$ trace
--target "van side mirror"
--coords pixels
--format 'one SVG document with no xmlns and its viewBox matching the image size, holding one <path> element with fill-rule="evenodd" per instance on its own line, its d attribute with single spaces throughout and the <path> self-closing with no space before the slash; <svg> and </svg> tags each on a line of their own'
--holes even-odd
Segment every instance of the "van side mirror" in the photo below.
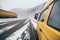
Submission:
<svg viewBox="0 0 60 40">
<path fill-rule="evenodd" d="M 34 19 L 38 20 L 38 14 L 35 14 Z"/>
</svg>

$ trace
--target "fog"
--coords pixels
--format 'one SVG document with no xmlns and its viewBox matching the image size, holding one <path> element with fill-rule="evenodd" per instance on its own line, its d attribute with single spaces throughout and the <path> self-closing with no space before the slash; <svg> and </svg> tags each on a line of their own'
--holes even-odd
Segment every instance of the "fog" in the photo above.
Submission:
<svg viewBox="0 0 60 40">
<path fill-rule="evenodd" d="M 0 0 L 1 9 L 8 10 L 10 10 L 14 8 L 19 8 L 26 9 L 34 7 L 38 5 L 42 4 L 48 0 Z"/>
</svg>

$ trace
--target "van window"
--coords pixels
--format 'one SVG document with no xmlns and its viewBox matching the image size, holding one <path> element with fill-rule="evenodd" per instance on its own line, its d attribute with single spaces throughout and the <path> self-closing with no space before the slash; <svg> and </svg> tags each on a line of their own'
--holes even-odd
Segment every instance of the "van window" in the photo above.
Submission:
<svg viewBox="0 0 60 40">
<path fill-rule="evenodd" d="M 47 9 L 41 14 L 40 21 L 43 21 L 45 16 L 47 13 L 48 9 Z"/>
<path fill-rule="evenodd" d="M 51 13 L 48 20 L 48 25 L 56 29 L 60 30 L 60 0 L 58 0 L 54 5 L 52 9 Z"/>
</svg>

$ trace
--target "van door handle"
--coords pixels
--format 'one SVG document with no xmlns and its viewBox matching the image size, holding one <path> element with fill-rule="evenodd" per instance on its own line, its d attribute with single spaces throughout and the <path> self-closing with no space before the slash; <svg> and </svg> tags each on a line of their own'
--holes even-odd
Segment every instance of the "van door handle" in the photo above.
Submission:
<svg viewBox="0 0 60 40">
<path fill-rule="evenodd" d="M 39 30 L 42 32 L 42 29 Z"/>
</svg>

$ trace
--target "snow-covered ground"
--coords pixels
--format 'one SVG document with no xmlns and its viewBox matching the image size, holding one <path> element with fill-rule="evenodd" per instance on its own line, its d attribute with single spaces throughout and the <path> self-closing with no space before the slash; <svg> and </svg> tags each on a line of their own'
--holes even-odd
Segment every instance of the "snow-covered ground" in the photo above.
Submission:
<svg viewBox="0 0 60 40">
<path fill-rule="evenodd" d="M 13 27 L 15 27 L 15 26 L 18 27 L 19 24 L 21 20 L 22 21 L 25 20 L 25 22 L 24 23 L 27 23 L 17 30 L 18 30 L 9 35 L 8 37 L 5 38 L 5 40 L 17 40 L 17 38 L 21 37 L 22 35 L 21 35 L 29 26 L 31 21 L 33 25 L 32 27 L 34 27 L 36 29 L 36 23 L 38 22 L 35 19 L 27 19 L 27 18 L 24 19 L 24 18 L 20 19 L 19 18 L 18 19 L 0 19 L 0 35 L 10 30 L 10 29 L 12 29 Z M 6 24 L 12 23 L 13 25 L 8 25 L 6 26 Z M 4 28 L 1 28 L 2 26 L 5 25 L 5 27 Z M 1 36 L 3 36 L 8 34 L 5 34 Z M 15 21 L 16 23 L 14 23 Z M 22 40 L 22 39 L 19 39 Z M 14 23 L 14 24 L 13 23 Z M 22 24 L 22 23 L 21 23 Z M 16 25 L 17 25 L 17 26 Z M 8 33 L 9 34 L 9 33 Z M 2 37 L 3 38 L 3 37 Z M 1 39 L 1 38 L 0 39 Z"/>
</svg>

